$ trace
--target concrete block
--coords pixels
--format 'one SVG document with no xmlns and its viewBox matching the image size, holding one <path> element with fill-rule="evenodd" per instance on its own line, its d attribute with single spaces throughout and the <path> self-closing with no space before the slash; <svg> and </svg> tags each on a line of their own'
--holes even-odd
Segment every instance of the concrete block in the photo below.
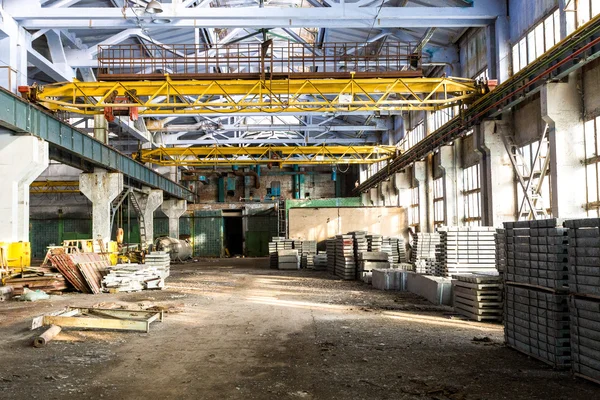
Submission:
<svg viewBox="0 0 600 400">
<path fill-rule="evenodd" d="M 413 272 L 400 270 L 396 269 L 374 269 L 372 272 L 372 284 L 374 288 L 381 290 L 390 290 L 407 291 L 406 287 L 407 277 L 410 274 L 414 274 Z"/>
<path fill-rule="evenodd" d="M 452 279 L 440 277 L 417 274 L 409 274 L 407 278 L 406 286 L 407 290 L 425 298 L 432 303 L 438 305 L 452 305 Z"/>
</svg>

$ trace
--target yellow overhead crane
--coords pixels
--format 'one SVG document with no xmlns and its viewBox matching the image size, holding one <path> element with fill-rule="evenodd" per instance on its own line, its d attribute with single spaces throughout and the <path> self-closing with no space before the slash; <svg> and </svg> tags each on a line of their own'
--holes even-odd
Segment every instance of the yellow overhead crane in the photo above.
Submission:
<svg viewBox="0 0 600 400">
<path fill-rule="evenodd" d="M 104 113 L 109 120 L 116 115 L 128 115 L 134 119 L 139 115 L 189 115 L 249 112 L 273 113 L 282 112 L 302 113 L 307 112 L 391 111 L 436 110 L 472 102 L 487 91 L 487 86 L 469 79 L 444 77 L 434 78 L 380 78 L 286 79 L 272 80 L 268 79 L 172 80 L 167 74 L 163 80 L 135 81 L 82 82 L 77 81 L 19 88 L 24 97 L 51 110 L 91 115 Z"/>
<path fill-rule="evenodd" d="M 235 165 L 255 165 L 259 164 L 271 166 L 300 165 L 364 164 L 368 164 L 385 161 L 397 155 L 399 150 L 394 146 L 296 146 L 232 147 L 186 147 L 160 148 L 149 150 L 142 150 L 133 157 L 144 163 L 151 163 L 164 166 L 188 166 L 201 167 Z"/>
<path fill-rule="evenodd" d="M 33 194 L 66 193 L 79 193 L 79 181 L 66 181 L 46 180 L 44 181 L 35 181 L 30 184 L 30 193 Z"/>
</svg>

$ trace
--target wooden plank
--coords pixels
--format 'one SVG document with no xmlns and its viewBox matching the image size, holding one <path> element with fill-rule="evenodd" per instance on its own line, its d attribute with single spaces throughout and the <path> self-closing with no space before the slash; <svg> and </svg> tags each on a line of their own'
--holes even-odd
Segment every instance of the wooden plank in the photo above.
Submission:
<svg viewBox="0 0 600 400">
<path fill-rule="evenodd" d="M 94 318 L 71 317 L 59 316 L 44 316 L 43 321 L 44 325 L 57 325 L 63 327 L 88 328 L 93 329 L 127 330 L 148 332 L 149 328 L 149 322 L 145 321 L 118 319 Z"/>
</svg>

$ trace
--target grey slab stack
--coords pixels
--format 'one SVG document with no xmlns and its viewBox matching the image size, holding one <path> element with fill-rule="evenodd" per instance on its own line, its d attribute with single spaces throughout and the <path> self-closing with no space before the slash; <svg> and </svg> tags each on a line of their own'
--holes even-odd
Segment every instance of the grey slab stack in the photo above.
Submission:
<svg viewBox="0 0 600 400">
<path fill-rule="evenodd" d="M 417 233 L 413 240 L 413 248 L 411 256 L 411 261 L 415 267 L 415 272 L 423 274 L 435 275 L 437 271 L 436 253 L 437 247 L 440 243 L 440 235 L 437 233 Z"/>
<path fill-rule="evenodd" d="M 406 242 L 405 242 L 404 238 L 400 237 L 399 238 L 395 238 L 397 239 L 398 253 L 398 257 L 399 263 L 405 263 L 409 262 L 406 246 Z"/>
<path fill-rule="evenodd" d="M 160 275 L 163 279 L 167 278 L 170 274 L 170 256 L 168 252 L 162 251 L 154 251 L 147 254 L 144 261 L 146 266 L 156 268 Z"/>
<path fill-rule="evenodd" d="M 496 249 L 494 235 L 496 230 L 491 227 L 439 227 L 438 231 L 440 235 L 441 242 L 437 249 L 438 249 L 437 259 L 438 263 L 438 275 L 448 277 L 455 274 L 474 273 L 496 273 Z"/>
<path fill-rule="evenodd" d="M 294 249 L 298 250 L 299 255 L 301 260 L 301 268 L 306 269 L 314 269 L 314 257 L 317 253 L 317 242 L 308 240 L 300 241 L 302 240 L 294 240 Z"/>
<path fill-rule="evenodd" d="M 503 276 L 506 270 L 506 257 L 507 253 L 506 246 L 506 233 L 504 229 L 498 228 L 500 229 L 496 229 L 496 234 L 494 235 L 495 241 L 495 255 L 496 267 L 501 276 Z"/>
<path fill-rule="evenodd" d="M 372 277 L 372 269 L 389 269 L 390 265 L 388 258 L 388 254 L 384 252 L 359 252 L 358 269 L 358 278 L 362 280 L 366 283 L 371 283 Z"/>
<path fill-rule="evenodd" d="M 367 235 L 368 247 L 368 251 L 373 252 L 378 252 L 382 251 L 383 239 L 383 235 L 372 234 L 371 235 Z"/>
<path fill-rule="evenodd" d="M 555 219 L 509 222 L 505 223 L 507 246 L 505 280 L 509 282 L 525 284 L 562 291 L 568 291 L 568 243 L 567 228 L 562 227 L 562 222 Z"/>
<path fill-rule="evenodd" d="M 600 219 L 596 218 L 565 221 L 565 226 L 569 228 L 568 232 L 569 240 L 569 286 L 571 294 L 570 302 L 571 335 L 572 357 L 572 369 L 576 375 L 600 384 Z"/>
<path fill-rule="evenodd" d="M 571 362 L 571 355 L 568 300 L 568 294 L 558 294 L 554 292 L 539 290 L 531 287 L 507 285 L 505 289 L 505 314 L 504 318 L 505 330 L 505 338 L 507 345 L 517 350 L 547 363 L 556 368 L 567 368 Z"/>
<path fill-rule="evenodd" d="M 331 274 L 335 274 L 335 270 L 337 255 L 336 246 L 337 248 L 337 239 L 331 238 L 332 239 L 327 239 L 326 243 L 327 265 L 327 269 Z"/>
<path fill-rule="evenodd" d="M 319 253 L 314 256 L 314 269 L 317 270 L 326 270 L 328 265 L 328 255 L 325 253 Z"/>
<path fill-rule="evenodd" d="M 562 221 L 555 219 L 509 222 L 504 223 L 506 238 L 505 306 L 505 337 L 507 345 L 558 368 L 564 368 L 570 365 L 571 358 L 568 297 L 567 283 L 568 279 L 568 231 L 562 227 Z"/>
<path fill-rule="evenodd" d="M 398 260 L 397 247 L 393 241 L 389 238 L 384 237 L 382 241 L 381 253 L 382 251 L 388 255 L 388 262 L 391 263 L 398 263 Z"/>
<path fill-rule="evenodd" d="M 296 270 L 300 268 L 300 262 L 297 250 L 291 249 L 293 250 L 278 250 L 278 269 L 283 270 Z"/>
<path fill-rule="evenodd" d="M 408 274 L 406 285 L 407 290 L 427 299 L 432 303 L 438 305 L 452 305 L 452 280 L 449 278 L 434 276 L 430 276 L 416 273 L 414 274 Z"/>
<path fill-rule="evenodd" d="M 489 321 L 498 322 L 502 321 L 503 307 L 503 289 L 500 275 L 466 274 L 452 275 L 453 297 L 453 305 L 456 312 L 470 319 L 477 321 Z"/>
<path fill-rule="evenodd" d="M 278 269 L 278 250 L 285 250 L 285 245 L 286 237 L 273 237 L 271 243 L 270 241 L 268 245 L 270 262 L 270 268 L 274 269 Z"/>
<path fill-rule="evenodd" d="M 358 269 L 358 264 L 359 254 L 363 252 L 367 252 L 368 250 L 367 231 L 355 231 L 348 233 L 352 235 L 354 242 L 354 254 L 356 262 L 356 266 Z"/>
<path fill-rule="evenodd" d="M 336 255 L 335 274 L 342 279 L 351 280 L 356 279 L 356 261 L 354 253 L 354 241 L 352 235 L 336 235 Z"/>
</svg>

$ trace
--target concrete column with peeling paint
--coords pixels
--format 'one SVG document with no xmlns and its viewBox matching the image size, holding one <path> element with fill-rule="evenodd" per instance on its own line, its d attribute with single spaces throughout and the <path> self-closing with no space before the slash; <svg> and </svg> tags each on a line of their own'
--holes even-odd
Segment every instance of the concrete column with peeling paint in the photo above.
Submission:
<svg viewBox="0 0 600 400">
<path fill-rule="evenodd" d="M 513 136 L 513 128 L 511 122 L 505 121 L 486 120 L 475 129 L 474 138 L 476 142 L 476 147 L 481 156 L 480 175 L 482 225 L 489 226 L 502 227 L 503 222 L 513 221 L 517 219 L 517 204 L 515 177 L 513 168 L 500 135 L 502 134 Z"/>
<path fill-rule="evenodd" d="M 549 138 L 550 171 L 552 171 L 551 188 L 551 205 L 553 217 L 562 218 L 582 218 L 587 216 L 586 209 L 586 172 L 583 163 L 586 157 L 585 152 L 584 122 L 582 113 L 583 107 L 581 95 L 577 86 L 577 75 L 571 75 L 567 83 L 548 83 L 542 88 L 541 99 L 542 118 L 550 125 Z"/>
<path fill-rule="evenodd" d="M 371 205 L 370 200 L 370 196 L 368 192 L 363 192 L 365 193 L 361 193 L 361 202 L 363 206 L 369 206 Z"/>
<path fill-rule="evenodd" d="M 428 198 L 427 194 L 428 190 L 427 185 L 427 165 L 426 161 L 419 161 L 414 163 L 413 169 L 414 179 L 418 184 L 419 198 L 419 228 L 421 232 L 430 232 L 428 220 Z"/>
<path fill-rule="evenodd" d="M 17 136 L 8 131 L 0 130 L 0 178 L 2 182 L 3 192 L 0 198 L 0 242 L 8 242 L 29 241 L 29 186 L 49 165 L 49 156 L 48 143 L 34 136 Z"/>
<path fill-rule="evenodd" d="M 140 207 L 141 212 L 142 212 L 145 225 L 146 239 L 145 248 L 146 248 L 154 243 L 154 213 L 160 206 L 163 202 L 163 190 L 153 190 L 149 188 L 143 188 L 142 192 L 137 191 L 133 191 L 133 195 L 136 199 Z"/>
<path fill-rule="evenodd" d="M 462 225 L 462 195 L 459 186 L 459 172 L 458 161 L 459 157 L 458 150 L 456 145 L 449 145 L 440 147 L 440 167 L 443 172 L 444 192 L 444 211 L 446 224 L 450 226 L 457 226 Z"/>
<path fill-rule="evenodd" d="M 101 169 L 95 169 L 93 173 L 84 173 L 80 175 L 80 190 L 92 203 L 92 233 L 93 239 L 102 239 L 106 244 L 111 238 L 111 203 L 123 190 L 123 173 L 110 173 Z"/>
<path fill-rule="evenodd" d="M 171 199 L 163 202 L 161 206 L 161 209 L 165 215 L 169 218 L 169 236 L 173 238 L 179 238 L 179 220 L 182 215 L 186 212 L 187 208 L 187 204 L 186 200 Z"/>
<path fill-rule="evenodd" d="M 372 188 L 369 190 L 370 200 L 373 206 L 381 206 L 381 201 L 379 193 L 379 188 L 377 187 L 373 188 Z"/>
</svg>

